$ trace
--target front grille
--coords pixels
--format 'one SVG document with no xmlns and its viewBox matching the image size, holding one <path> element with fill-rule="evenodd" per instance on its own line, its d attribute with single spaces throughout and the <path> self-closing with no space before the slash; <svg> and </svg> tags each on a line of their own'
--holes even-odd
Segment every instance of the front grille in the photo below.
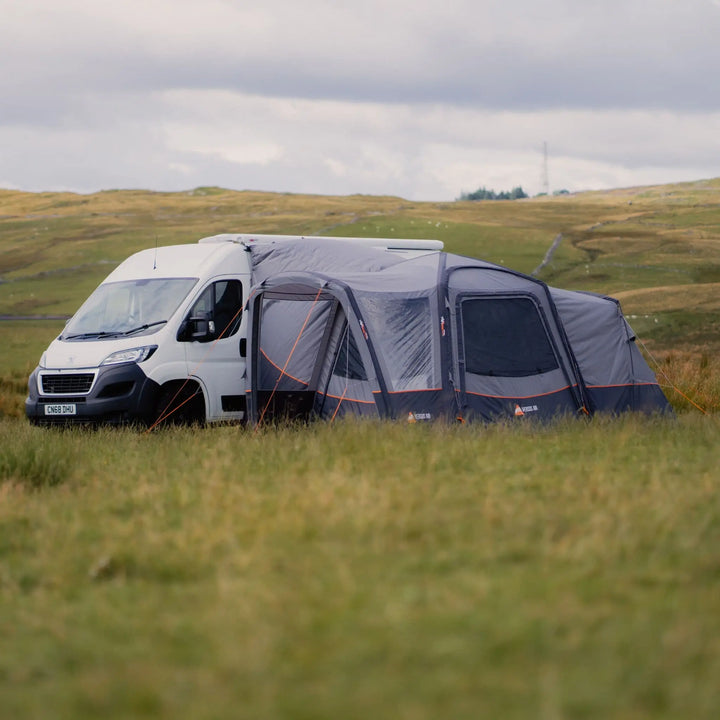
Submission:
<svg viewBox="0 0 720 720">
<path fill-rule="evenodd" d="M 87 398 L 83 396 L 63 396 L 62 401 L 64 403 L 87 403 Z M 52 404 L 58 402 L 58 398 L 52 397 L 38 397 L 38 403 L 43 404 Z"/>
<path fill-rule="evenodd" d="M 94 373 L 80 373 L 76 374 L 42 374 L 41 378 L 43 393 L 52 394 L 72 394 L 85 393 L 89 392 L 95 376 Z"/>
</svg>

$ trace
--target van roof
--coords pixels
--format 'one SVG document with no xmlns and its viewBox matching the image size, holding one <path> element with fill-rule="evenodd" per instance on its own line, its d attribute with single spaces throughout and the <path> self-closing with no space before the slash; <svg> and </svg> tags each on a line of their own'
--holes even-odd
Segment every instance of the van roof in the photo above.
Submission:
<svg viewBox="0 0 720 720">
<path fill-rule="evenodd" d="M 113 282 L 132 279 L 158 277 L 206 277 L 221 274 L 249 273 L 249 260 L 245 252 L 240 252 L 236 246 L 221 244 L 193 244 L 166 246 L 144 250 L 132 255 L 123 262 L 106 278 L 105 282 Z"/>
<path fill-rule="evenodd" d="M 305 241 L 329 241 L 390 249 L 440 250 L 444 247 L 443 242 L 435 239 L 388 238 L 333 236 L 296 235 L 284 235 L 229 233 L 225 233 L 202 238 L 197 242 L 200 244 L 232 243 L 241 244 L 246 246 L 291 243 L 301 243 Z"/>
</svg>

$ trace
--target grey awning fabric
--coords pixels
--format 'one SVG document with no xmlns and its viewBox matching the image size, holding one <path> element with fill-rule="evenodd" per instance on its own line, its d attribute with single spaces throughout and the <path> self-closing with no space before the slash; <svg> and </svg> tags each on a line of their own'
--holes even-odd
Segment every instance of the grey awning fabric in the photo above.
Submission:
<svg viewBox="0 0 720 720">
<path fill-rule="evenodd" d="M 548 417 L 597 410 L 616 412 L 627 410 L 664 411 L 668 406 L 652 372 L 632 341 L 632 334 L 615 300 L 595 295 L 551 288 L 535 278 L 483 261 L 435 251 L 411 254 L 316 239 L 251 247 L 254 285 L 248 302 L 251 348 L 248 365 L 252 379 L 251 418 L 270 395 L 286 392 L 291 402 L 300 391 L 317 416 L 333 419 L 346 413 L 411 419 L 456 418 Z"/>
</svg>

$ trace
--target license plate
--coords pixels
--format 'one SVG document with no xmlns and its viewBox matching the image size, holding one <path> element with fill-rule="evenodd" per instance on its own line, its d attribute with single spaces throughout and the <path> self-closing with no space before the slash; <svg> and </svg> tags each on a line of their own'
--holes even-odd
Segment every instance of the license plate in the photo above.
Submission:
<svg viewBox="0 0 720 720">
<path fill-rule="evenodd" d="M 76 404 L 68 403 L 63 403 L 61 404 L 46 404 L 44 407 L 44 412 L 46 416 L 59 416 L 76 415 Z"/>
</svg>

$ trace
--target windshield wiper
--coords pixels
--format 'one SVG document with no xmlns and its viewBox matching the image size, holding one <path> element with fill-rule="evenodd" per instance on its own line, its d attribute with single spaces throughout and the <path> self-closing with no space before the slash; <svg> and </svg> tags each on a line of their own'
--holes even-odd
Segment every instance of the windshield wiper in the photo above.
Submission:
<svg viewBox="0 0 720 720">
<path fill-rule="evenodd" d="M 116 331 L 98 331 L 94 332 L 90 332 L 62 336 L 62 340 L 77 339 L 102 338 L 111 337 L 115 337 L 124 334 L 124 333 Z"/>
<path fill-rule="evenodd" d="M 167 322 L 167 320 L 158 321 L 144 324 L 126 331 L 100 331 L 81 333 L 62 336 L 63 340 L 77 339 L 106 338 L 124 336 L 130 335 Z"/>
<path fill-rule="evenodd" d="M 162 320 L 160 321 L 156 321 L 151 323 L 147 323 L 139 326 L 130 330 L 124 332 L 119 334 L 126 335 L 130 335 L 140 331 L 145 330 L 151 327 L 167 323 L 167 320 Z"/>
</svg>

